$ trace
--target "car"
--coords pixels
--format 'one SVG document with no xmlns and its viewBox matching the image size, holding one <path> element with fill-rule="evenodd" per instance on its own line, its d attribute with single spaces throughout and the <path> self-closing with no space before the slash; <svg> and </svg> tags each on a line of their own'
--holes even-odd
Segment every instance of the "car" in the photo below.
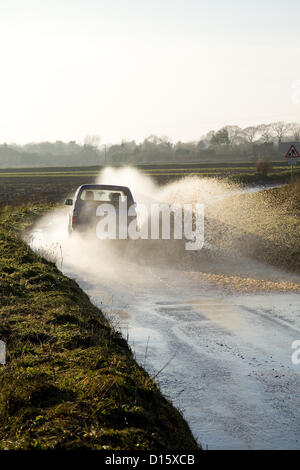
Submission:
<svg viewBox="0 0 300 470">
<path fill-rule="evenodd" d="M 68 231 L 70 235 L 74 232 L 83 233 L 96 233 L 96 227 L 98 223 L 106 214 L 107 204 L 115 208 L 116 218 L 116 225 L 117 229 L 116 238 L 120 238 L 118 236 L 120 223 L 119 216 L 120 207 L 125 207 L 127 215 L 126 219 L 127 229 L 131 222 L 136 222 L 137 218 L 136 207 L 132 194 L 129 188 L 125 186 L 96 184 L 84 184 L 77 189 L 75 194 L 74 199 L 66 199 L 65 205 L 71 207 L 68 217 Z M 99 208 L 100 210 L 103 205 L 103 213 L 99 215 Z M 130 215 L 127 214 L 130 207 Z"/>
</svg>

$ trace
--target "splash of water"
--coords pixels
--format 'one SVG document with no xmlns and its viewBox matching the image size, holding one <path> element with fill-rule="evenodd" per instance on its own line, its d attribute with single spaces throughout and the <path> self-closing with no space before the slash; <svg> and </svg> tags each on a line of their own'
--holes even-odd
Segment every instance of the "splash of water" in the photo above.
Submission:
<svg viewBox="0 0 300 470">
<path fill-rule="evenodd" d="M 115 242 L 100 242 L 91 234 L 87 234 L 84 243 L 81 237 L 75 234 L 70 238 L 67 232 L 67 209 L 63 208 L 52 211 L 40 219 L 31 235 L 29 242 L 33 249 L 49 259 L 56 262 L 59 267 L 64 263 L 64 268 L 71 269 L 75 267 L 87 272 L 96 274 L 100 271 L 110 277 L 121 276 L 121 271 L 130 264 L 144 264 L 158 261 L 162 264 L 182 263 L 182 243 L 176 243 L 166 240 L 162 243 L 149 240 L 133 242 L 127 242 L 120 245 Z M 211 207 L 215 201 L 228 195 L 234 188 L 227 183 L 213 179 L 193 177 L 187 177 L 175 182 L 162 186 L 157 185 L 151 177 L 134 168 L 127 167 L 116 169 L 108 167 L 101 172 L 96 179 L 96 183 L 104 184 L 124 185 L 129 187 L 137 204 L 143 204 L 149 207 L 151 203 L 163 203 L 192 204 L 200 201 L 207 208 Z"/>
<path fill-rule="evenodd" d="M 29 242 L 34 250 L 56 262 L 59 268 L 63 264 L 64 270 L 84 273 L 85 278 L 89 275 L 98 276 L 113 280 L 128 279 L 128 270 L 131 266 L 132 278 L 137 282 L 143 282 L 143 270 L 148 266 L 160 264 L 165 267 L 172 266 L 176 269 L 197 269 L 205 264 L 210 268 L 211 258 L 215 258 L 227 251 L 232 259 L 236 250 L 239 255 L 252 244 L 256 243 L 255 237 L 242 239 L 236 244 L 236 240 L 247 230 L 247 217 L 243 219 L 242 228 L 237 226 L 241 218 L 241 214 L 247 214 L 248 207 L 237 198 L 231 197 L 242 191 L 237 185 L 212 178 L 186 177 L 162 186 L 157 185 L 151 178 L 135 168 L 126 167 L 117 169 L 111 168 L 106 168 L 98 175 L 96 182 L 100 184 L 111 184 L 128 186 L 131 190 L 135 201 L 147 205 L 160 202 L 172 204 L 194 204 L 198 202 L 204 204 L 206 217 L 205 232 L 205 249 L 198 253 L 188 254 L 183 250 L 183 242 L 176 243 L 171 240 L 155 241 L 149 240 L 128 241 L 120 244 L 114 241 L 105 243 L 96 239 L 94 234 L 87 234 L 84 241 L 81 237 L 75 234 L 70 238 L 67 232 L 67 208 L 57 209 L 50 212 L 39 220 L 32 233 Z M 230 269 L 228 259 L 225 264 L 220 258 L 219 265 L 220 269 Z M 261 204 L 251 209 L 258 212 L 262 208 Z"/>
</svg>

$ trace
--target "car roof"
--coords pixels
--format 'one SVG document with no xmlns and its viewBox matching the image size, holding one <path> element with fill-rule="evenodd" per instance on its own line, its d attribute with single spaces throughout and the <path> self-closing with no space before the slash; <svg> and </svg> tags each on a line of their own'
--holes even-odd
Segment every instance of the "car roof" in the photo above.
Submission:
<svg viewBox="0 0 300 470">
<path fill-rule="evenodd" d="M 77 188 L 74 198 L 75 197 L 76 200 L 82 192 L 82 191 L 87 190 L 91 190 L 96 189 L 94 190 L 99 190 L 103 189 L 104 190 L 119 191 L 123 191 L 129 198 L 133 200 L 133 197 L 131 192 L 129 188 L 125 186 L 115 185 L 92 184 L 84 184 Z"/>
<path fill-rule="evenodd" d="M 78 191 L 86 189 L 97 189 L 116 190 L 122 190 L 126 192 L 130 192 L 130 190 L 129 188 L 125 186 L 113 185 L 93 184 L 83 184 L 85 185 L 81 185 L 77 190 Z"/>
</svg>

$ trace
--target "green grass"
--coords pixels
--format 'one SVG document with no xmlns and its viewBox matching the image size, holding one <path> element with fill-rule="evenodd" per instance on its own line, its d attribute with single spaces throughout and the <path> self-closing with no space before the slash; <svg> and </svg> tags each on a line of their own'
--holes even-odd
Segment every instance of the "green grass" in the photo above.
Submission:
<svg viewBox="0 0 300 470">
<path fill-rule="evenodd" d="M 258 184 L 264 185 L 273 184 L 285 184 L 291 182 L 291 174 L 290 169 L 282 168 L 282 171 L 275 171 L 271 172 L 266 176 L 260 174 L 254 173 L 247 173 L 233 174 L 228 177 L 229 180 L 236 183 L 245 185 Z M 293 173 L 294 173 L 294 178 L 300 177 L 300 169 L 296 168 Z"/>
<path fill-rule="evenodd" d="M 48 208 L 40 206 L 35 208 L 2 208 L 0 216 L 0 338 L 7 343 L 7 366 L 0 366 L 0 449 L 147 449 L 156 450 L 179 449 L 198 449 L 197 445 L 186 423 L 179 412 L 162 396 L 156 384 L 135 361 L 126 341 L 112 328 L 98 309 L 92 305 L 87 296 L 74 281 L 63 276 L 53 264 L 36 255 L 20 239 L 20 231 Z"/>
<path fill-rule="evenodd" d="M 18 178 L 31 177 L 52 177 L 73 176 L 92 176 L 96 177 L 99 173 L 97 171 L 93 172 L 89 171 L 75 172 L 54 172 L 48 171 L 50 172 L 28 172 L 24 173 L 20 172 L 11 172 L 1 173 L 0 171 L 0 178 L 9 178 L 14 177 Z"/>
</svg>

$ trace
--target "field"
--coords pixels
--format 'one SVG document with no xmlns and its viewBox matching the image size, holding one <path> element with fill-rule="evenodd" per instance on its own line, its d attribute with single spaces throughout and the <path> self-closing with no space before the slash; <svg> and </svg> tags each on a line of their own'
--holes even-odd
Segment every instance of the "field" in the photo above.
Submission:
<svg viewBox="0 0 300 470">
<path fill-rule="evenodd" d="M 102 167 L 77 167 L 75 168 L 61 168 L 41 169 L 0 170 L 0 204 L 7 205 L 33 204 L 37 202 L 46 203 L 56 203 L 74 192 L 79 185 L 85 183 L 93 183 Z M 191 176 L 223 178 L 243 184 L 271 184 L 290 182 L 290 168 L 282 163 L 273 163 L 273 169 L 267 177 L 256 173 L 253 164 L 234 164 L 209 166 L 209 164 L 198 165 L 194 164 L 178 165 L 145 165 L 136 167 L 145 174 L 150 176 L 159 184 L 164 184 L 186 176 Z M 294 169 L 295 175 L 300 175 L 300 169 Z"/>
</svg>

